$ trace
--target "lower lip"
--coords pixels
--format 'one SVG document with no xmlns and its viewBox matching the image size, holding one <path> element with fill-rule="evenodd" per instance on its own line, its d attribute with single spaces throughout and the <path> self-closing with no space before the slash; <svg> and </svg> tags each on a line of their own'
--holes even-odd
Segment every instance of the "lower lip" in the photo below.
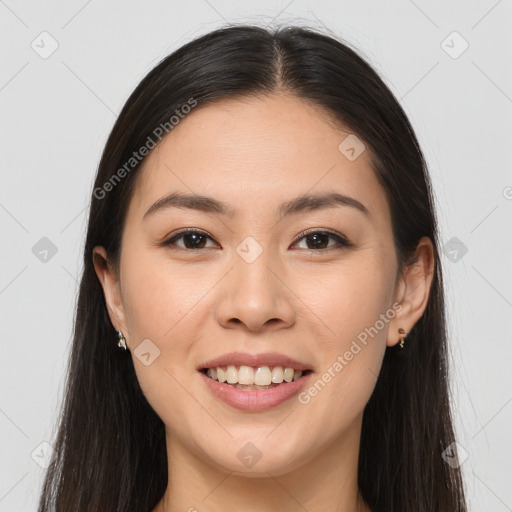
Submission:
<svg viewBox="0 0 512 512">
<path fill-rule="evenodd" d="M 214 395 L 229 405 L 240 410 L 255 412 L 265 411 L 277 406 L 296 395 L 304 387 L 312 373 L 310 373 L 290 383 L 284 382 L 273 388 L 261 390 L 245 390 L 233 387 L 227 384 L 219 382 L 210 378 L 202 372 L 199 372 L 204 381 Z"/>
</svg>

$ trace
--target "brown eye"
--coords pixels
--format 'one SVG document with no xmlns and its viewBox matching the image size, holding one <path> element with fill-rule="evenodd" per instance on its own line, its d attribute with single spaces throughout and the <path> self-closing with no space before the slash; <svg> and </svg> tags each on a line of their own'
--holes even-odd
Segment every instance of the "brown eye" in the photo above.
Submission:
<svg viewBox="0 0 512 512">
<path fill-rule="evenodd" d="M 339 248 L 352 246 L 351 245 L 346 238 L 339 234 L 328 231 L 311 231 L 300 234 L 297 241 L 306 240 L 306 247 L 301 247 L 308 250 L 323 250 L 335 247 Z M 336 243 L 329 245 L 329 239 L 334 240 Z"/>
<path fill-rule="evenodd" d="M 213 240 L 210 236 L 205 233 L 201 231 L 189 229 L 180 232 L 164 242 L 164 245 L 169 246 L 176 245 L 178 249 L 191 250 L 204 249 L 208 239 Z M 183 246 L 175 244 L 175 242 L 183 238 Z"/>
<path fill-rule="evenodd" d="M 316 252 L 336 248 L 351 247 L 351 243 L 346 238 L 340 234 L 328 231 L 317 231 L 302 232 L 298 237 L 294 245 L 304 240 L 307 247 L 299 247 L 300 249 L 313 250 Z M 194 229 L 188 229 L 175 234 L 162 244 L 172 249 L 183 250 L 197 250 L 211 248 L 207 246 L 208 239 L 213 241 L 213 237 L 202 231 Z M 180 240 L 183 240 L 183 245 L 175 243 Z M 330 241 L 335 242 L 330 244 Z"/>
</svg>

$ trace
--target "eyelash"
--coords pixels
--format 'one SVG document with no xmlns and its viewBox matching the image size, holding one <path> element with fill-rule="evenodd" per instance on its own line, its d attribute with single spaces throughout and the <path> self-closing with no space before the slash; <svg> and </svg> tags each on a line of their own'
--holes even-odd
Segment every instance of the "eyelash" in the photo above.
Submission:
<svg viewBox="0 0 512 512">
<path fill-rule="evenodd" d="M 337 250 L 352 247 L 352 245 L 347 238 L 340 234 L 329 230 L 317 230 L 314 229 L 301 232 L 297 237 L 293 243 L 294 244 L 298 242 L 302 239 L 316 234 L 327 235 L 339 242 L 337 246 L 335 245 L 328 248 L 320 249 L 303 249 L 306 250 L 316 252 L 327 252 L 333 249 Z M 197 252 L 205 249 L 191 249 L 180 247 L 171 247 L 175 241 L 190 233 L 197 234 L 204 236 L 213 240 L 213 238 L 207 233 L 201 230 L 193 228 L 189 228 L 181 231 L 171 237 L 162 243 L 163 246 L 166 246 L 173 250 L 180 250 L 189 252 L 192 251 Z"/>
</svg>

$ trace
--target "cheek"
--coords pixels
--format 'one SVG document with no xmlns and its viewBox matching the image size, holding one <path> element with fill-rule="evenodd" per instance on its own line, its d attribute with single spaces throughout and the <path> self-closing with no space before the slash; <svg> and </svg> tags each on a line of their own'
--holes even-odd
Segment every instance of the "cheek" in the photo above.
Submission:
<svg viewBox="0 0 512 512">
<path fill-rule="evenodd" d="M 317 376 L 299 400 L 311 414 L 306 417 L 313 431 L 316 419 L 328 416 L 333 420 L 332 429 L 347 425 L 362 412 L 374 388 L 386 347 L 386 339 L 389 323 L 394 316 L 395 310 L 390 307 L 393 290 L 393 276 L 389 263 L 374 257 L 367 252 L 368 259 L 360 259 L 358 264 L 348 264 L 329 274 L 329 279 L 312 274 L 297 295 L 307 297 L 306 304 L 315 315 L 309 314 L 310 319 L 317 327 L 316 343 L 318 360 L 323 362 Z M 314 321 L 315 317 L 322 321 Z"/>
<path fill-rule="evenodd" d="M 344 351 L 349 348 L 351 341 L 357 339 L 364 342 L 366 333 L 368 340 L 375 340 L 375 344 L 385 340 L 387 331 L 388 322 L 380 320 L 388 311 L 388 321 L 390 320 L 389 311 L 393 294 L 393 275 L 389 263 L 374 256 L 372 251 L 363 256 L 355 255 L 352 261 L 328 270 L 313 267 L 306 280 L 297 280 L 293 286 L 296 293 L 302 299 L 309 310 L 310 321 L 314 321 L 313 312 L 317 319 L 316 324 L 324 339 L 317 347 L 328 353 Z M 371 328 L 376 326 L 378 333 Z"/>
<path fill-rule="evenodd" d="M 182 418 L 179 428 L 187 429 L 183 411 L 187 410 L 187 419 L 201 416 L 201 411 L 193 409 L 195 404 L 183 387 L 190 385 L 190 379 L 195 373 L 195 369 L 191 363 L 191 352 L 194 348 L 196 340 L 204 336 L 200 319 L 208 306 L 208 292 L 219 278 L 209 275 L 200 277 L 198 272 L 188 269 L 185 273 L 180 266 L 148 252 L 134 251 L 126 255 L 123 263 L 122 286 L 123 304 L 129 333 L 133 363 L 139 384 L 148 402 L 168 426 L 176 427 L 176 418 Z M 146 365 L 141 350 L 143 339 L 150 354 L 150 364 Z"/>
<path fill-rule="evenodd" d="M 148 251 L 133 252 L 126 257 L 124 269 L 125 273 L 122 277 L 122 286 L 123 304 L 130 333 L 134 338 L 136 343 L 145 338 L 154 339 L 156 343 L 162 343 L 167 337 L 172 336 L 173 331 L 201 299 L 208 287 L 208 283 L 201 279 L 189 269 L 183 272 L 183 268 L 161 257 L 157 257 Z"/>
</svg>

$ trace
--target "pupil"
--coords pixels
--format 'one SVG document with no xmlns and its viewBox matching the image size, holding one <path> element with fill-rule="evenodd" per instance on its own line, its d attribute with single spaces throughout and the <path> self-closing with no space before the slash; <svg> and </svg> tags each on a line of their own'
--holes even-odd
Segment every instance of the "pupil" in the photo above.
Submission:
<svg viewBox="0 0 512 512">
<path fill-rule="evenodd" d="M 205 237 L 199 234 L 187 234 L 184 236 L 185 244 L 186 248 L 201 248 L 197 242 L 199 240 L 200 243 L 200 239 Z M 189 247 L 189 244 L 187 244 L 187 240 L 191 240 L 189 239 L 196 240 L 192 242 L 191 247 Z M 203 241 L 203 246 L 204 244 L 204 239 Z"/>
<path fill-rule="evenodd" d="M 326 235 L 318 234 L 314 234 L 307 237 L 309 239 L 315 239 L 316 241 L 313 245 L 314 249 L 315 248 L 321 247 L 319 246 L 322 245 L 322 241 L 320 240 L 320 243 L 316 243 L 319 241 L 318 238 L 320 237 L 327 238 L 327 236 Z"/>
</svg>

